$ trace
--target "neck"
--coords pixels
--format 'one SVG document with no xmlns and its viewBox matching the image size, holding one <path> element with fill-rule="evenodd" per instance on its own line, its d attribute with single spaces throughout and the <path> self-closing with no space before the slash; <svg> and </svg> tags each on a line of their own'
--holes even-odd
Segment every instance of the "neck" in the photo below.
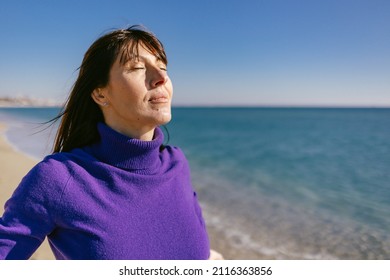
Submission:
<svg viewBox="0 0 390 280">
<path fill-rule="evenodd" d="M 127 170 L 139 170 L 136 172 L 143 172 L 144 174 L 156 172 L 161 164 L 160 155 L 160 148 L 163 142 L 164 138 L 163 132 L 157 127 L 155 130 L 155 134 L 152 141 L 145 141 L 129 137 L 116 131 L 103 123 L 98 123 L 98 129 L 100 137 L 100 141 L 88 147 L 86 147 L 94 157 L 103 162 L 116 167 Z"/>
<path fill-rule="evenodd" d="M 136 139 L 144 141 L 152 141 L 156 127 L 150 127 L 136 128 L 128 126 L 124 127 L 121 127 L 117 125 L 108 123 L 106 125 L 108 126 L 117 132 L 129 137 L 130 138 Z"/>
</svg>

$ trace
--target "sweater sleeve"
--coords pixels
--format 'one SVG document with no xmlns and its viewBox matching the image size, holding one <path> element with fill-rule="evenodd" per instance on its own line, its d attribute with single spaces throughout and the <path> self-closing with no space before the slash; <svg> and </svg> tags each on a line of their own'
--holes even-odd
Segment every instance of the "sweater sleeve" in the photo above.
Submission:
<svg viewBox="0 0 390 280">
<path fill-rule="evenodd" d="M 57 169 L 47 162 L 41 162 L 34 167 L 23 179 L 9 200 L 6 202 L 3 215 L 0 219 L 0 259 L 29 259 L 31 256 L 44 240 L 47 235 L 55 228 L 54 216 L 54 206 L 59 196 L 57 194 L 55 186 L 58 180 Z"/>
</svg>

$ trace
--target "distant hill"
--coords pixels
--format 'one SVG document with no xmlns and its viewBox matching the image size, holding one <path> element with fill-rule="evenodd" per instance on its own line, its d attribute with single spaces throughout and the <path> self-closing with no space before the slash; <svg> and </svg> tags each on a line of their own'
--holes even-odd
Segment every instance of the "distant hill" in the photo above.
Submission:
<svg viewBox="0 0 390 280">
<path fill-rule="evenodd" d="M 62 106 L 62 104 L 57 101 L 46 99 L 35 98 L 25 97 L 0 97 L 0 107 L 51 107 Z"/>
</svg>

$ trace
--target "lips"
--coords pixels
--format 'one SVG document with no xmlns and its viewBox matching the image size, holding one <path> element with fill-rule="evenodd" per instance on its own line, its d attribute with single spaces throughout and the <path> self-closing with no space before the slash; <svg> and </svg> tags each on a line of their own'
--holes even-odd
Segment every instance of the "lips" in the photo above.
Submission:
<svg viewBox="0 0 390 280">
<path fill-rule="evenodd" d="M 157 94 L 159 95 L 155 95 L 151 97 L 148 101 L 154 104 L 165 103 L 166 103 L 170 100 L 169 99 L 166 95 L 162 94 Z"/>
</svg>

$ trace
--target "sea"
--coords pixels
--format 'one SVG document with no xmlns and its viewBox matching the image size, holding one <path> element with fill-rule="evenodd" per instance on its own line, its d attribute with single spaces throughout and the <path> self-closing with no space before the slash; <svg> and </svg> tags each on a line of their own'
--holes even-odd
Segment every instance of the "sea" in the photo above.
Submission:
<svg viewBox="0 0 390 280">
<path fill-rule="evenodd" d="M 184 151 L 191 167 L 193 185 L 197 192 L 208 226 L 218 230 L 231 247 L 243 253 L 254 252 L 266 259 L 390 259 L 390 108 L 296 108 L 252 107 L 248 108 L 200 107 L 174 107 L 172 113 L 174 118 L 165 128 L 166 144 L 180 147 Z M 0 122 L 7 124 L 6 138 L 19 150 L 37 159 L 41 159 L 50 152 L 57 125 L 49 127 L 44 124 L 59 112 L 59 108 L 0 108 Z"/>
</svg>

